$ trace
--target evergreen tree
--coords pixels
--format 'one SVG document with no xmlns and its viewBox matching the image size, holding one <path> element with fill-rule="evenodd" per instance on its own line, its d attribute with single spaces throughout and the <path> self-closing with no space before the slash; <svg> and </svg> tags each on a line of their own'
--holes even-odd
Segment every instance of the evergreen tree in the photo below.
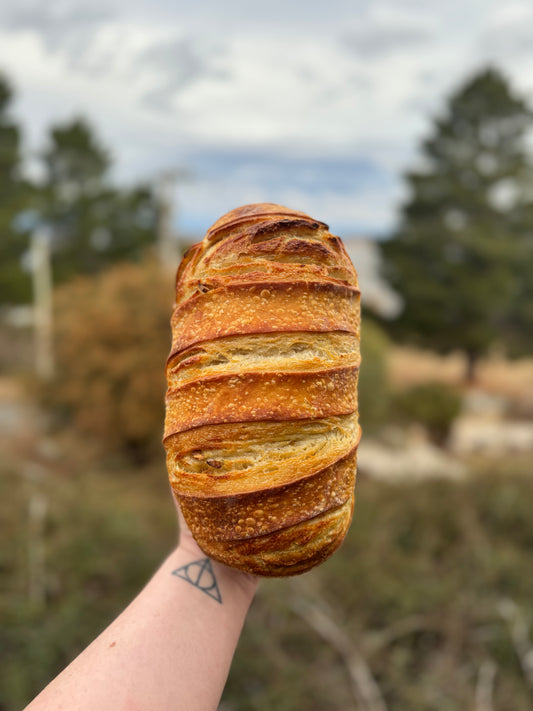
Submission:
<svg viewBox="0 0 533 711">
<path fill-rule="evenodd" d="M 16 216 L 23 206 L 28 187 L 20 177 L 21 162 L 20 145 L 21 140 L 20 129 L 10 116 L 9 112 L 13 96 L 12 88 L 6 78 L 0 75 L 0 303 L 10 303 L 28 300 L 31 292 L 30 276 L 22 270 L 21 262 L 23 255 L 27 248 L 27 236 L 17 231 L 14 225 Z"/>
<path fill-rule="evenodd" d="M 531 278 L 533 271 L 533 218 L 532 169 L 525 147 L 526 134 L 532 124 L 532 114 L 522 99 L 514 94 L 505 78 L 496 69 L 488 68 L 470 79 L 452 95 L 443 116 L 436 120 L 431 136 L 423 144 L 424 167 L 407 175 L 410 196 L 403 208 L 398 231 L 383 246 L 386 275 L 404 300 L 404 309 L 394 327 L 396 335 L 410 342 L 442 351 L 461 349 L 468 355 L 469 377 L 473 377 L 476 360 L 497 340 L 508 346 L 508 351 L 521 352 L 533 344 L 533 308 Z"/>
<path fill-rule="evenodd" d="M 69 123 L 51 128 L 48 147 L 43 154 L 45 177 L 42 189 L 42 214 L 52 233 L 54 281 L 62 281 L 78 273 L 94 273 L 116 261 L 139 257 L 146 245 L 155 242 L 157 211 L 155 199 L 148 187 L 137 186 L 129 190 L 117 190 L 109 183 L 110 156 L 106 149 L 101 145 L 86 121 L 77 119 Z"/>
</svg>

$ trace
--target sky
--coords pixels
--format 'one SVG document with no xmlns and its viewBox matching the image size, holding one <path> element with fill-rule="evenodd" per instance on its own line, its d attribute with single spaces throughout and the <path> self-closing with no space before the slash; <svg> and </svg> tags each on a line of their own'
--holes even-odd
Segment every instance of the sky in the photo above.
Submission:
<svg viewBox="0 0 533 711">
<path fill-rule="evenodd" d="M 407 193 L 402 175 L 420 160 L 419 146 L 452 91 L 478 70 L 490 64 L 501 69 L 526 100 L 533 100 L 533 3 L 529 0 L 362 0 L 270 0 L 269 4 L 248 0 L 62 0 L 0 0 L 0 69 L 9 77 L 17 92 L 13 112 L 23 126 L 27 156 L 34 155 L 44 144 L 49 127 L 85 115 L 114 157 L 113 180 L 122 185 L 155 180 L 163 173 L 175 174 L 175 227 L 185 234 L 202 234 L 223 212 L 251 202 L 274 202 L 305 211 L 328 224 L 342 237 L 387 235 L 397 222 L 399 208 Z"/>
</svg>

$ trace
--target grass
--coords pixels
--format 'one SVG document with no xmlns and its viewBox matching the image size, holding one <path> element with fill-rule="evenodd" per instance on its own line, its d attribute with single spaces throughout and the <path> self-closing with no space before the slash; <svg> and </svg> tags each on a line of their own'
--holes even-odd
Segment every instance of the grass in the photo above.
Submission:
<svg viewBox="0 0 533 711">
<path fill-rule="evenodd" d="M 355 707 L 346 670 L 338 653 L 293 608 L 301 597 L 325 609 L 365 659 L 387 703 L 395 711 L 462 710 L 473 707 L 480 669 L 490 659 L 496 666 L 493 707 L 521 711 L 531 708 L 532 700 L 502 611 L 509 600 L 527 624 L 533 618 L 533 600 L 530 580 L 533 567 L 533 481 L 527 460 L 471 461 L 473 476 L 461 484 L 442 481 L 395 485 L 360 479 L 354 521 L 343 547 L 326 564 L 292 581 L 264 581 L 248 618 L 223 699 L 224 710 L 333 711 Z M 176 525 L 162 461 L 137 472 L 115 462 L 113 468 L 96 468 L 48 476 L 38 487 L 47 504 L 42 539 L 45 547 L 44 602 L 33 600 L 28 596 L 28 504 L 36 488 L 12 466 L 0 474 L 0 517 L 6 528 L 0 562 L 0 656 L 0 710 L 18 711 L 127 604 L 149 577 L 174 542 Z"/>
<path fill-rule="evenodd" d="M 110 622 L 141 588 L 169 550 L 176 536 L 175 514 L 168 496 L 164 468 L 157 471 L 90 471 L 70 477 L 60 475 L 47 477 L 37 485 L 29 482 L 13 469 L 2 472 L 0 478 L 0 516 L 6 529 L 0 564 L 0 617 L 3 621 L 0 636 L 0 709 L 4 711 L 21 708 Z M 44 588 L 44 602 L 29 596 L 30 569 L 28 555 L 31 532 L 28 517 L 30 502 L 37 489 L 48 505 L 41 537 L 45 555 L 45 568 L 40 583 Z"/>
<path fill-rule="evenodd" d="M 531 506 L 533 502 L 533 482 L 520 462 L 513 473 L 502 463 L 499 473 L 481 474 L 462 484 L 439 481 L 416 484 L 388 485 L 359 481 L 355 520 L 342 549 L 324 565 L 301 579 L 296 594 L 310 596 L 327 609 L 368 663 L 391 709 L 402 711 L 473 708 L 476 684 L 482 665 L 490 659 L 496 666 L 494 708 L 530 709 L 531 696 L 510 636 L 509 625 L 501 615 L 502 602 L 512 600 L 523 619 L 529 623 L 533 614 L 529 571 L 533 565 Z M 287 609 L 284 582 L 275 581 L 264 587 L 253 608 L 252 622 L 245 631 L 226 691 L 227 708 L 242 711 L 271 708 L 272 687 L 282 686 L 288 703 L 277 704 L 283 709 L 299 708 L 332 710 L 355 707 L 340 657 Z M 279 650 L 290 650 L 282 657 Z"/>
</svg>

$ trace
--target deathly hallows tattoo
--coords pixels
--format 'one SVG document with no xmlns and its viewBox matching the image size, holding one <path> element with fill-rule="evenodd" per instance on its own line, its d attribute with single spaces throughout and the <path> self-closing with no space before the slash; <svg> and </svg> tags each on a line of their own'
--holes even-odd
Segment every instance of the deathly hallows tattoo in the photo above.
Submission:
<svg viewBox="0 0 533 711">
<path fill-rule="evenodd" d="M 212 566 L 210 559 L 206 557 L 189 563 L 173 571 L 172 574 L 188 582 L 221 604 L 222 604 L 222 598 Z"/>
</svg>

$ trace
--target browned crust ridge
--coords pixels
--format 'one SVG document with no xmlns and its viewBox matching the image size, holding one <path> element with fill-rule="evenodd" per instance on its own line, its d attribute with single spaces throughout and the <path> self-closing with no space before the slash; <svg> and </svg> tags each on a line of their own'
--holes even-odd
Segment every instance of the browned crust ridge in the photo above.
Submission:
<svg viewBox="0 0 533 711">
<path fill-rule="evenodd" d="M 202 538 L 197 539 L 198 544 L 209 557 L 248 573 L 266 577 L 282 577 L 304 573 L 313 567 L 323 562 L 334 553 L 343 541 L 350 524 L 353 512 L 353 497 L 341 506 L 285 529 L 267 535 L 229 543 L 225 541 L 218 542 Z"/>
<path fill-rule="evenodd" d="M 178 495 L 182 510 L 193 535 L 216 541 L 242 540 L 268 534 L 300 523 L 341 505 L 350 499 L 355 485 L 356 447 L 352 451 L 332 465 L 293 483 L 263 492 L 254 492 L 237 496 L 206 498 Z"/>
<path fill-rule="evenodd" d="M 305 373 L 244 373 L 240 375 L 216 376 L 189 383 L 167 393 L 166 405 L 165 438 L 173 434 L 202 425 L 219 423 L 316 418 L 353 413 L 357 406 L 356 395 L 358 368 L 352 367 L 328 371 Z"/>
<path fill-rule="evenodd" d="M 325 332 L 334 331 L 344 331 L 358 334 L 360 289 L 351 286 L 322 281 L 267 281 L 263 279 L 256 282 L 235 283 L 210 289 L 206 286 L 207 291 L 198 293 L 178 304 L 172 316 L 171 322 L 173 337 L 170 358 L 186 348 L 198 343 L 228 336 L 291 331 Z"/>
</svg>

